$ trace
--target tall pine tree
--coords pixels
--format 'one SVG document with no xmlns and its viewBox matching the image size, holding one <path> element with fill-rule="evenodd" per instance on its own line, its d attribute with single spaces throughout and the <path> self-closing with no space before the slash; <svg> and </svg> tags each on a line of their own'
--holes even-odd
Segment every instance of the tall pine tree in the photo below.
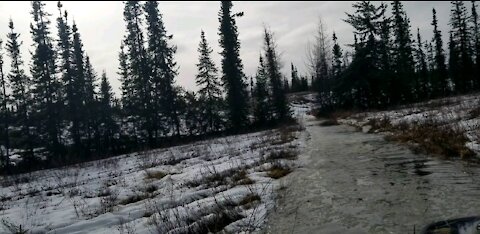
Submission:
<svg viewBox="0 0 480 234">
<path fill-rule="evenodd" d="M 432 11 L 433 17 L 432 26 L 434 26 L 433 35 L 433 39 L 435 50 L 434 48 L 435 54 L 434 52 L 435 62 L 435 69 L 433 73 L 433 77 L 432 86 L 434 96 L 444 96 L 448 94 L 448 76 L 446 64 L 446 60 L 443 47 L 443 42 L 441 32 L 438 27 L 438 21 L 436 15 L 436 11 L 433 7 Z"/>
<path fill-rule="evenodd" d="M 450 61 L 455 64 L 450 65 L 459 69 L 456 72 L 452 71 L 452 78 L 455 84 L 455 88 L 456 92 L 463 93 L 472 89 L 473 77 L 473 67 L 471 45 L 470 46 L 471 36 L 468 26 L 468 17 L 466 8 L 463 1 L 452 1 L 451 4 L 452 5 L 450 21 L 451 31 L 451 55 Z"/>
<path fill-rule="evenodd" d="M 113 103 L 113 94 L 111 86 L 109 82 L 105 71 L 103 71 L 101 77 L 100 90 L 98 96 L 98 108 L 96 113 L 98 116 L 99 121 L 98 128 L 98 133 L 99 143 L 98 141 L 99 149 L 105 153 L 109 153 L 113 150 L 114 146 L 114 135 L 117 131 L 117 126 L 113 114 L 112 101 Z"/>
<path fill-rule="evenodd" d="M 405 101 L 414 94 L 414 96 L 417 96 L 420 89 L 420 82 L 416 79 L 411 80 L 414 75 L 414 62 L 412 41 L 410 31 L 410 22 L 401 2 L 395 0 L 392 4 L 393 25 L 394 39 L 394 45 L 393 49 L 394 53 L 394 69 L 396 73 L 396 80 L 393 84 L 400 92 L 398 97 L 396 92 L 392 94 L 392 102 L 397 103 Z"/>
<path fill-rule="evenodd" d="M 197 65 L 198 73 L 196 76 L 196 83 L 199 88 L 200 100 L 203 100 L 203 115 L 206 120 L 207 125 L 205 131 L 209 132 L 219 130 L 222 124 L 222 116 L 220 115 L 222 103 L 221 83 L 217 76 L 217 68 L 209 55 L 214 51 L 209 47 L 203 29 L 201 32 L 201 40 L 199 44 L 198 52 L 200 53 L 199 62 Z"/>
<path fill-rule="evenodd" d="M 428 76 L 428 70 L 425 52 L 424 51 L 424 46 L 423 46 L 419 28 L 417 28 L 417 42 L 416 44 L 417 46 L 415 50 L 416 70 L 417 79 L 419 83 L 418 97 L 421 99 L 424 99 L 428 97 L 428 83 L 429 85 Z"/>
<path fill-rule="evenodd" d="M 177 100 L 177 94 L 174 87 L 175 77 L 177 75 L 176 64 L 174 60 L 174 55 L 177 47 L 169 45 L 169 41 L 172 37 L 172 35 L 168 35 L 163 22 L 162 16 L 159 12 L 158 7 L 158 3 L 155 1 L 147 1 L 144 6 L 147 26 L 148 46 L 148 65 L 151 72 L 151 81 L 150 82 L 153 87 L 154 100 L 159 100 L 155 102 L 150 110 L 152 112 L 160 111 L 166 119 L 168 125 L 167 127 L 173 126 L 176 135 L 180 135 L 180 120 L 178 114 L 178 109 L 175 100 Z M 151 127 L 156 137 L 158 128 L 157 123 L 159 119 L 158 119 L 154 112 L 153 118 Z"/>
<path fill-rule="evenodd" d="M 232 6 L 232 1 L 222 1 L 219 16 L 220 25 L 219 30 L 220 37 L 219 42 L 222 49 L 222 78 L 226 94 L 226 99 L 228 106 L 228 117 L 230 128 L 236 132 L 240 131 L 242 127 L 247 126 L 249 121 L 247 117 L 248 113 L 247 98 L 247 87 L 243 70 L 242 60 L 240 58 L 240 43 L 238 39 L 238 33 L 235 18 L 244 14 L 241 13 L 232 14 L 231 10 Z"/>
<path fill-rule="evenodd" d="M 33 1 L 31 13 L 34 21 L 30 24 L 34 50 L 32 54 L 32 63 L 30 71 L 32 75 L 32 79 L 34 83 L 33 91 L 36 126 L 38 132 L 40 136 L 44 141 L 47 147 L 52 156 L 62 156 L 62 147 L 59 136 L 61 120 L 60 119 L 60 110 L 62 105 L 61 98 L 60 83 L 56 76 L 55 52 L 53 49 L 52 40 L 49 27 L 51 22 L 48 18 L 51 15 L 44 10 L 45 4 L 39 1 Z"/>
<path fill-rule="evenodd" d="M 67 11 L 63 12 L 61 2 L 58 2 L 57 6 L 59 11 L 59 16 L 57 20 L 58 37 L 57 44 L 57 51 L 59 54 L 59 62 L 58 66 L 64 97 L 62 97 L 66 106 L 65 113 L 66 118 L 71 124 L 70 133 L 72 137 L 74 146 L 73 153 L 76 154 L 82 154 L 81 149 L 80 118 L 79 113 L 81 109 L 76 93 L 76 89 L 74 79 L 74 72 L 72 64 L 72 39 L 71 41 L 72 34 L 70 26 L 67 23 Z"/>
<path fill-rule="evenodd" d="M 265 62 L 265 66 L 267 71 L 270 88 L 271 92 L 271 96 L 273 107 L 274 119 L 278 121 L 285 120 L 289 115 L 290 110 L 289 109 L 283 84 L 282 83 L 282 75 L 280 72 L 280 64 L 278 55 L 276 51 L 276 45 L 271 32 L 265 28 L 264 31 L 264 42 Z"/>
<path fill-rule="evenodd" d="M 2 145 L 6 148 L 0 148 L 0 158 L 2 159 L 0 162 L 0 168 L 5 167 L 8 173 L 9 170 L 10 162 L 9 163 L 10 157 L 9 153 L 10 147 L 10 139 L 9 132 L 10 120 L 9 122 L 10 117 L 9 110 L 7 106 L 8 100 L 9 102 L 9 97 L 7 93 L 7 80 L 4 74 L 3 67 L 4 60 L 3 59 L 3 50 L 2 45 L 4 41 L 0 40 L 0 87 L 1 85 L 0 95 L 1 109 L 0 114 L 2 114 L 1 118 L 3 123 L 2 135 L 1 137 L 4 141 Z"/>
<path fill-rule="evenodd" d="M 11 104 L 15 109 L 15 110 L 11 119 L 12 124 L 21 127 L 21 134 L 18 148 L 24 148 L 28 149 L 26 157 L 30 159 L 33 155 L 33 140 L 29 130 L 32 126 L 31 119 L 31 110 L 32 112 L 30 93 L 31 82 L 30 78 L 26 75 L 23 67 L 24 63 L 21 57 L 20 47 L 23 43 L 19 40 L 20 34 L 15 32 L 13 22 L 10 18 L 9 25 L 10 32 L 7 35 L 6 50 L 11 62 L 10 71 L 7 77 L 12 93 Z"/>
<path fill-rule="evenodd" d="M 262 57 L 260 54 L 259 62 L 259 66 L 257 70 L 256 77 L 256 82 L 254 90 L 253 101 L 254 99 L 253 106 L 254 124 L 258 126 L 264 126 L 269 123 L 272 118 L 271 113 L 271 104 L 269 99 L 268 86 L 268 77 L 265 65 Z"/>
</svg>

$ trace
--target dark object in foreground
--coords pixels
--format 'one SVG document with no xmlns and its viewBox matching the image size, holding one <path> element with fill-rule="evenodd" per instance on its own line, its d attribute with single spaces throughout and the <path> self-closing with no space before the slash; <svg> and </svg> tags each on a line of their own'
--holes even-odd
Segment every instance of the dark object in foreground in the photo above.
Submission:
<svg viewBox="0 0 480 234">
<path fill-rule="evenodd" d="M 466 217 L 455 219 L 445 220 L 437 222 L 430 224 L 423 229 L 421 233 L 424 234 L 480 234 L 480 216 L 474 216 L 472 217 Z"/>
</svg>

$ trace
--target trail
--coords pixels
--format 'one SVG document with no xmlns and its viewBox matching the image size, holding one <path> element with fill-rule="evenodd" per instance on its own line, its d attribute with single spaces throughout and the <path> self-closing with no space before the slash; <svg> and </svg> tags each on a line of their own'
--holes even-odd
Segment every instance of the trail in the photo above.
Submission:
<svg viewBox="0 0 480 234">
<path fill-rule="evenodd" d="M 435 221 L 479 214 L 480 196 L 480 167 L 464 161 L 442 159 L 432 156 L 414 154 L 405 146 L 385 141 L 382 135 L 361 133 L 348 126 L 321 127 L 311 118 L 305 121 L 306 130 L 309 135 L 306 148 L 299 158 L 301 166 L 283 180 L 287 188 L 279 192 L 278 207 L 269 218 L 267 233 L 411 233 L 417 232 L 427 224 Z"/>
</svg>

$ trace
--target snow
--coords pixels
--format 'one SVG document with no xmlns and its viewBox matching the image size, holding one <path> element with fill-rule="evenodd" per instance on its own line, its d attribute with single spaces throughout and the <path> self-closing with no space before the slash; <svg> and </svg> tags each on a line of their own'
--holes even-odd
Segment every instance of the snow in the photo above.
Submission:
<svg viewBox="0 0 480 234">
<path fill-rule="evenodd" d="M 288 149 L 298 151 L 303 147 L 304 133 L 297 129 L 291 133 L 294 137 L 285 142 L 280 130 L 273 130 L 214 139 L 175 147 L 134 153 L 57 169 L 44 170 L 21 175 L 0 178 L 0 233 L 9 233 L 6 223 L 28 230 L 32 233 L 127 233 L 131 231 L 138 233 L 190 232 L 203 224 L 215 223 L 219 213 L 223 212 L 231 216 L 235 216 L 223 229 L 228 232 L 253 232 L 260 231 L 267 218 L 267 214 L 275 205 L 275 190 L 280 186 L 279 181 L 268 177 L 266 172 L 273 162 L 265 157 L 272 152 Z M 306 104 L 292 104 L 292 109 L 297 117 L 304 118 L 311 107 Z M 244 171 L 253 184 L 243 184 L 235 182 L 232 178 Z M 246 196 L 257 194 L 261 201 L 254 201 L 249 206 L 239 204 Z M 295 167 L 295 160 L 277 159 L 291 167 Z M 154 176 L 165 172 L 165 177 Z"/>
<path fill-rule="evenodd" d="M 457 96 L 432 100 L 411 105 L 401 106 L 393 110 L 365 112 L 355 114 L 347 118 L 338 120 L 339 123 L 356 126 L 369 131 L 368 122 L 373 119 L 381 120 L 386 119 L 394 126 L 401 124 L 405 124 L 409 125 L 427 122 L 432 122 L 440 126 L 445 126 L 454 128 L 459 130 L 465 134 L 469 141 L 464 145 L 480 156 L 480 104 L 480 93 L 467 95 Z"/>
</svg>

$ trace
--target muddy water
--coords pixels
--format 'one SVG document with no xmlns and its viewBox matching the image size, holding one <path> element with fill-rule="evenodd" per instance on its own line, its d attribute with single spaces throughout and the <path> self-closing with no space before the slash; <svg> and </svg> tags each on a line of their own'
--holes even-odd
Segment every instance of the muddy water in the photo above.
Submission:
<svg viewBox="0 0 480 234">
<path fill-rule="evenodd" d="M 277 209 L 269 218 L 267 233 L 414 233 L 414 228 L 417 234 L 428 223 L 446 219 L 480 214 L 480 166 L 457 160 L 444 160 L 430 156 L 413 154 L 407 147 L 385 141 L 381 135 L 360 133 L 347 126 L 320 127 L 316 121 L 309 121 L 307 125 L 308 140 L 306 149 L 299 159 L 302 165 L 291 174 L 284 178 L 287 188 L 281 191 Z"/>
</svg>

